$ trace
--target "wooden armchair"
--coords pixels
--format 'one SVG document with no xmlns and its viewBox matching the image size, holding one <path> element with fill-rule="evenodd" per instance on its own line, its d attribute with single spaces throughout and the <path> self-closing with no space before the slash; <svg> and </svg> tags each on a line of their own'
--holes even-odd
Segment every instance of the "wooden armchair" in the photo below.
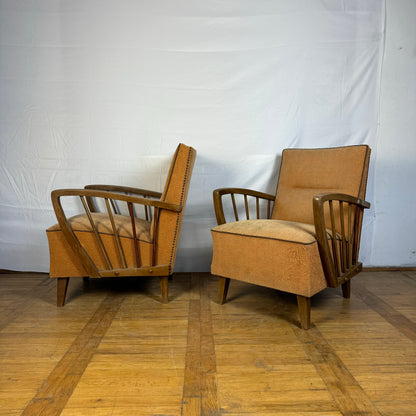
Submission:
<svg viewBox="0 0 416 416">
<path fill-rule="evenodd" d="M 370 149 L 367 145 L 322 149 L 284 149 L 276 196 L 238 188 L 225 188 L 214 191 L 214 204 L 218 226 L 212 229 L 213 247 L 212 274 L 219 276 L 219 300 L 221 304 L 225 302 L 231 278 L 296 294 L 302 329 L 310 328 L 311 296 L 328 287 L 342 286 L 343 297 L 350 298 L 350 279 L 362 270 L 362 264 L 358 261 L 363 210 L 370 207 L 369 203 L 364 201 L 367 183 Z M 227 223 L 223 200 L 226 196 L 231 206 L 227 213 L 232 216 L 233 221 Z M 243 210 L 244 221 L 239 218 L 239 208 Z"/>
<path fill-rule="evenodd" d="M 196 152 L 192 147 L 181 144 L 177 148 L 170 167 L 163 193 L 129 187 L 105 185 L 89 185 L 82 189 L 72 189 L 56 190 L 52 192 L 52 202 L 58 222 L 47 230 L 50 253 L 50 278 L 57 278 L 57 306 L 64 306 L 69 277 L 89 277 L 93 278 L 133 276 L 159 276 L 163 301 L 168 302 L 168 278 L 173 272 L 179 235 Z M 60 199 L 71 196 L 80 197 L 85 213 L 67 218 Z M 142 206 L 144 218 L 139 218 L 136 213 L 138 206 Z M 103 212 L 99 212 L 99 206 L 104 207 Z"/>
</svg>

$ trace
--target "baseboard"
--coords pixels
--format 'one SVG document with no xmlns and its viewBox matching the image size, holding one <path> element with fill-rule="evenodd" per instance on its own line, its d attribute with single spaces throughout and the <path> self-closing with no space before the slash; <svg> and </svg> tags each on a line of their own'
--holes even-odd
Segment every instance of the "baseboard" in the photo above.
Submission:
<svg viewBox="0 0 416 416">
<path fill-rule="evenodd" d="M 400 271 L 416 271 L 416 267 L 409 267 L 391 266 L 385 266 L 381 267 L 363 267 L 362 271 L 365 272 L 379 272 Z"/>
</svg>

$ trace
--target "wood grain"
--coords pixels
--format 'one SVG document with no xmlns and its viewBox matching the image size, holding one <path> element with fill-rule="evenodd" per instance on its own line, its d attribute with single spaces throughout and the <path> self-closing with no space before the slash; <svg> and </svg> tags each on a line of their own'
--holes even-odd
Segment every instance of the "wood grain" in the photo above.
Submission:
<svg viewBox="0 0 416 416">
<path fill-rule="evenodd" d="M 293 317 L 297 309 L 296 296 L 240 282 L 230 285 L 229 302 L 221 306 L 217 299 L 218 279 L 205 273 L 175 274 L 170 284 L 170 303 L 160 303 L 159 279 L 91 279 L 86 285 L 80 280 L 69 285 L 68 296 L 71 300 L 63 309 L 55 307 L 55 282 L 43 275 L 0 274 L 0 307 L 5 313 L 0 330 L 0 416 L 32 415 L 91 416 L 129 415 L 200 416 L 346 416 L 414 416 L 416 412 L 416 344 L 414 336 L 416 317 L 416 271 L 370 271 L 353 280 L 351 299 L 344 299 L 339 289 L 328 289 L 313 298 L 313 325 L 309 331 L 301 330 Z"/>
<path fill-rule="evenodd" d="M 39 391 L 22 413 L 22 416 L 27 416 L 41 414 L 47 416 L 59 415 L 61 412 L 90 361 L 101 340 L 111 323 L 123 300 L 122 296 L 115 297 L 111 296 L 107 296 L 103 301 L 89 321 L 79 334 L 69 349 L 50 374 Z"/>
</svg>

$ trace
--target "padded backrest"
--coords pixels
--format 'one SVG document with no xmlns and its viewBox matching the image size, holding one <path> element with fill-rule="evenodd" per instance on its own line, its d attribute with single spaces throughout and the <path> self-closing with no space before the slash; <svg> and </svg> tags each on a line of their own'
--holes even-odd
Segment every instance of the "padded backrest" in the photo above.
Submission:
<svg viewBox="0 0 416 416">
<path fill-rule="evenodd" d="M 185 206 L 193 168 L 196 156 L 196 152 L 193 148 L 180 143 L 172 160 L 164 190 L 161 197 L 161 201 Z M 161 210 L 158 220 L 156 263 L 157 264 L 169 264 L 171 273 L 172 273 L 175 260 L 177 247 L 184 211 L 184 209 L 179 213 L 166 210 Z"/>
<path fill-rule="evenodd" d="M 313 224 L 313 196 L 320 193 L 329 192 L 343 193 L 365 199 L 369 163 L 370 149 L 368 145 L 358 145 L 333 148 L 319 149 L 284 149 L 283 154 L 275 203 L 272 215 L 272 219 L 278 219 Z"/>
</svg>

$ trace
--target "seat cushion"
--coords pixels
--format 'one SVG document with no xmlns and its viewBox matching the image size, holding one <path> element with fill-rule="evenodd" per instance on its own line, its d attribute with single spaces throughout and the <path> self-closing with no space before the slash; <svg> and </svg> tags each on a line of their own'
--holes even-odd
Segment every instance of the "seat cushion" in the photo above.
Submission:
<svg viewBox="0 0 416 416">
<path fill-rule="evenodd" d="M 101 213 L 92 213 L 91 215 L 98 232 L 101 234 L 109 234 L 113 235 L 113 231 L 111 223 L 107 214 Z M 118 234 L 123 237 L 132 238 L 132 229 L 130 216 L 120 215 L 114 215 L 114 220 Z M 68 220 L 73 230 L 83 232 L 92 232 L 91 224 L 86 214 L 80 214 L 72 217 Z M 139 240 L 150 241 L 150 222 L 139 218 L 135 218 L 136 235 Z M 47 232 L 60 230 L 60 224 L 55 224 L 48 229 Z"/>
<path fill-rule="evenodd" d="M 247 220 L 220 225 L 211 229 L 213 241 L 213 259 L 211 267 L 211 273 L 216 275 L 244 281 L 308 297 L 324 289 L 327 285 L 322 268 L 313 225 L 280 220 Z"/>
<path fill-rule="evenodd" d="M 58 223 L 47 230 L 50 252 L 50 277 L 79 277 L 88 275 L 77 257 L 69 246 Z M 106 263 L 87 216 L 83 215 L 78 215 L 68 219 L 76 236 L 99 270 L 107 269 Z M 111 223 L 107 215 L 99 213 L 92 213 L 92 217 L 99 233 L 113 268 L 121 268 L 122 264 L 118 251 Z M 128 268 L 137 266 L 130 216 L 114 215 L 114 220 Z M 151 232 L 151 222 L 136 218 L 135 222 L 137 239 L 139 244 L 141 265 L 146 266 L 151 264 L 152 253 Z"/>
</svg>

